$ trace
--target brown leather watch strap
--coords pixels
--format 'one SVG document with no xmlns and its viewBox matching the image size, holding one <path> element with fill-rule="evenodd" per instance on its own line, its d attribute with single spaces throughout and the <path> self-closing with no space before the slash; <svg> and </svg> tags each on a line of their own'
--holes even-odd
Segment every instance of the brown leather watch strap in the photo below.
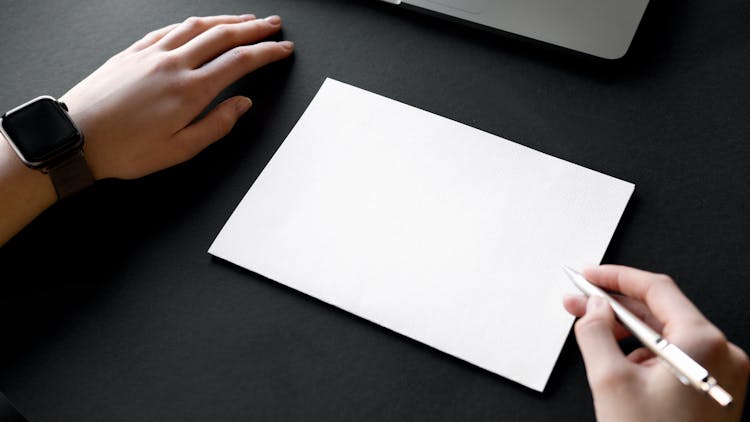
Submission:
<svg viewBox="0 0 750 422">
<path fill-rule="evenodd" d="M 80 191 L 93 184 L 94 179 L 89 168 L 82 150 L 80 150 L 53 167 L 51 167 L 47 170 L 57 193 L 59 199 L 64 199 Z"/>
</svg>

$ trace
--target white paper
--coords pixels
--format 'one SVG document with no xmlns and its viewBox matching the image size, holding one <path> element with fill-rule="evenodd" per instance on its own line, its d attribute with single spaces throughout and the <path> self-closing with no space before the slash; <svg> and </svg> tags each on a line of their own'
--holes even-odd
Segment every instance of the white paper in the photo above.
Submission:
<svg viewBox="0 0 750 422">
<path fill-rule="evenodd" d="M 478 366 L 542 392 L 574 319 L 562 307 L 562 294 L 575 291 L 561 270 L 563 264 L 575 267 L 599 263 L 635 186 L 410 106 L 328 79 L 270 162 L 238 206 L 210 248 L 210 253 Z"/>
</svg>

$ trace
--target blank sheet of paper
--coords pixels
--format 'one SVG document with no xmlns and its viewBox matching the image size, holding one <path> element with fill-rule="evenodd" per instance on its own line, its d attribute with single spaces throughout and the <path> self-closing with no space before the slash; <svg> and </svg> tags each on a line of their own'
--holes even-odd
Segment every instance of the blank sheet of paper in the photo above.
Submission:
<svg viewBox="0 0 750 422">
<path fill-rule="evenodd" d="M 209 249 L 212 254 L 430 346 L 542 392 L 574 319 L 562 308 L 562 295 L 575 291 L 560 268 L 564 264 L 573 267 L 599 263 L 635 186 L 631 184 L 550 156 L 493 135 L 334 80 L 328 79 L 266 168 L 247 193 Z"/>
</svg>

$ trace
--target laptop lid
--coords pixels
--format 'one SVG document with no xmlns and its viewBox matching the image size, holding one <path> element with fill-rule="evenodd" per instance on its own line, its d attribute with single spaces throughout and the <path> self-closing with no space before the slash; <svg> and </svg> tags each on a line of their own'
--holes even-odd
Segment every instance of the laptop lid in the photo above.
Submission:
<svg viewBox="0 0 750 422">
<path fill-rule="evenodd" d="M 391 3 L 412 6 L 451 16 L 485 26 L 607 59 L 616 59 L 622 57 L 628 50 L 649 0 L 382 0 Z"/>
</svg>

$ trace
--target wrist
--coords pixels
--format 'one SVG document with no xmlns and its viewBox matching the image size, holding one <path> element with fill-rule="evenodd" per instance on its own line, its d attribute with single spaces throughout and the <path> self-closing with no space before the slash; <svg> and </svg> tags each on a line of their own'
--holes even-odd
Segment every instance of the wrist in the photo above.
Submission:
<svg viewBox="0 0 750 422">
<path fill-rule="evenodd" d="M 0 209 L 3 215 L 3 221 L 0 225 L 0 245 L 3 244 L 38 215 L 57 201 L 57 195 L 53 185 L 48 175 L 28 167 L 22 162 L 12 149 L 8 142 L 0 135 Z"/>
<path fill-rule="evenodd" d="M 18 199 L 27 201 L 36 198 L 41 202 L 50 205 L 58 200 L 55 192 L 54 187 L 48 175 L 25 165 L 16 154 L 6 140 L 0 136 L 0 184 L 3 192 L 7 192 L 8 190 L 17 191 Z"/>
<path fill-rule="evenodd" d="M 91 185 L 94 180 L 83 153 L 84 138 L 80 130 L 71 117 L 65 104 L 49 96 L 43 95 L 27 102 L 3 114 L 0 118 L 0 130 L 23 164 L 49 176 L 58 198 L 63 199 L 76 193 Z"/>
<path fill-rule="evenodd" d="M 97 129 L 101 126 L 102 116 L 99 116 L 90 109 L 82 105 L 79 99 L 66 93 L 59 100 L 67 105 L 69 117 L 79 129 L 84 139 L 82 150 L 91 175 L 95 181 L 113 177 L 109 167 L 105 163 L 111 162 L 109 156 L 113 153 L 107 150 L 106 145 L 102 145 L 101 139 L 104 139 L 102 135 L 102 131 Z"/>
<path fill-rule="evenodd" d="M 90 122 L 86 120 L 86 116 L 78 112 L 71 110 L 69 114 L 71 118 L 79 128 L 85 140 L 82 146 L 82 150 L 90 173 L 94 181 L 103 179 L 109 177 L 100 164 L 101 158 L 96 143 L 96 134 L 91 128 Z"/>
</svg>

